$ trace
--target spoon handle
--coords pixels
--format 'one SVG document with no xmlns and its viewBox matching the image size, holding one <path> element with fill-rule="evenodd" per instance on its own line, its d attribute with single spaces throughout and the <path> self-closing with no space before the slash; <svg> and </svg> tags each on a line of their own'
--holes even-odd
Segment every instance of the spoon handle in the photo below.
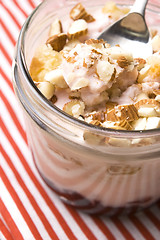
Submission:
<svg viewBox="0 0 160 240">
<path fill-rule="evenodd" d="M 135 0 L 135 2 L 130 12 L 131 13 L 135 12 L 138 13 L 140 13 L 143 17 L 145 13 L 145 9 L 148 2 L 148 0 Z"/>
</svg>

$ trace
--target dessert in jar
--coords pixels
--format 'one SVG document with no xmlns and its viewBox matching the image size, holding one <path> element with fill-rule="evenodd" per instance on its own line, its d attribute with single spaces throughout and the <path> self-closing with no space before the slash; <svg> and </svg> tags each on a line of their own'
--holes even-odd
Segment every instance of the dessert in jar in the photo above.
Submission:
<svg viewBox="0 0 160 240">
<path fill-rule="evenodd" d="M 29 114 L 26 118 L 27 132 L 35 163 L 41 175 L 53 190 L 58 193 L 63 201 L 90 214 L 102 213 L 113 214 L 127 210 L 129 212 L 135 209 L 148 206 L 159 199 L 160 193 L 158 186 L 160 179 L 159 169 L 160 165 L 160 58 L 159 32 L 151 29 L 152 34 L 153 54 L 146 59 L 140 58 L 134 60 L 132 52 L 127 52 L 118 45 L 112 47 L 104 41 L 96 39 L 100 32 L 107 26 L 128 12 L 128 7 L 121 7 L 112 2 L 108 2 L 104 5 L 97 8 L 91 8 L 85 3 L 78 3 L 67 10 L 66 19 L 58 15 L 50 21 L 45 35 L 40 43 L 34 47 L 34 51 L 28 65 L 31 78 L 29 83 L 24 84 L 25 90 L 28 94 L 29 104 L 22 103 Z M 29 91 L 30 87 L 34 88 L 34 93 Z"/>
</svg>

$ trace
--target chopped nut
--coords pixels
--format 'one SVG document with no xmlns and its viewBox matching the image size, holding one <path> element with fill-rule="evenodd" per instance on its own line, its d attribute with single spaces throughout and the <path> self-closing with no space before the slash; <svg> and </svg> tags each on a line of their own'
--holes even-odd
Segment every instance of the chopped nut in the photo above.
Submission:
<svg viewBox="0 0 160 240">
<path fill-rule="evenodd" d="M 156 52 L 160 50 L 160 35 L 157 35 L 153 37 L 152 42 L 152 47 L 154 52 Z"/>
<path fill-rule="evenodd" d="M 98 61 L 96 68 L 97 68 L 97 73 L 101 80 L 105 82 L 106 83 L 108 83 L 111 79 L 112 81 L 112 75 L 113 75 L 115 70 L 114 65 L 113 65 L 106 61 L 100 61 L 102 60 Z"/>
<path fill-rule="evenodd" d="M 44 77 L 45 80 L 52 83 L 61 88 L 67 88 L 68 86 L 64 79 L 63 74 L 61 69 L 55 69 L 51 71 L 46 73 Z"/>
<path fill-rule="evenodd" d="M 69 51 L 75 47 L 76 45 L 80 43 L 80 41 L 76 39 L 72 40 L 69 40 L 64 47 L 63 50 L 68 51 Z"/>
<path fill-rule="evenodd" d="M 71 25 L 68 31 L 68 38 L 70 39 L 74 39 L 79 38 L 79 37 L 84 35 L 87 34 L 88 30 L 87 22 L 85 20 L 81 19 L 74 21 Z"/>
<path fill-rule="evenodd" d="M 138 115 L 141 117 L 154 117 L 158 116 L 157 112 L 156 112 L 155 108 L 151 107 L 140 107 L 138 110 Z"/>
<path fill-rule="evenodd" d="M 113 109 L 109 111 L 108 110 L 107 116 L 107 120 L 110 121 L 116 122 L 120 122 L 124 120 L 129 121 L 127 122 L 133 121 L 139 118 L 138 116 L 138 112 L 135 106 L 131 104 L 132 105 L 120 105 L 113 108 L 115 109 Z"/>
<path fill-rule="evenodd" d="M 73 100 L 69 102 L 64 105 L 63 110 L 64 111 L 70 115 L 75 117 L 79 117 L 79 116 L 84 114 L 85 105 L 84 102 L 83 102 L 79 100 Z"/>
<path fill-rule="evenodd" d="M 57 98 L 56 95 L 52 95 L 54 96 L 50 99 L 53 104 L 57 102 Z"/>
<path fill-rule="evenodd" d="M 83 88 L 83 87 L 87 87 L 89 84 L 89 79 L 84 77 L 82 77 L 78 78 L 74 83 L 72 83 L 71 89 L 72 91 Z"/>
<path fill-rule="evenodd" d="M 158 90 L 153 90 L 153 92 L 156 96 L 160 95 L 160 89 L 156 89 Z"/>
<path fill-rule="evenodd" d="M 119 57 L 118 57 L 117 61 L 118 65 L 122 68 L 127 68 L 130 64 L 130 62 L 125 58 L 127 57 L 121 56 Z"/>
<path fill-rule="evenodd" d="M 150 117 L 147 119 L 146 128 L 145 129 L 147 130 L 156 128 L 160 128 L 160 117 Z"/>
<path fill-rule="evenodd" d="M 137 70 L 140 71 L 143 67 L 144 69 L 145 63 L 146 65 L 146 60 L 145 60 L 141 58 L 135 58 L 134 61 L 137 66 Z"/>
<path fill-rule="evenodd" d="M 49 32 L 49 36 L 52 37 L 50 36 L 56 35 L 62 33 L 62 24 L 60 20 L 59 19 L 55 19 L 55 21 L 51 24 Z"/>
<path fill-rule="evenodd" d="M 54 85 L 48 82 L 42 82 L 37 85 L 39 86 L 37 86 L 40 91 L 47 99 L 51 99 L 54 94 L 55 90 L 55 89 Z"/>
<path fill-rule="evenodd" d="M 67 37 L 67 35 L 63 33 L 62 33 L 49 37 L 47 41 L 46 40 L 46 44 L 50 44 L 52 46 L 53 50 L 58 51 L 58 52 L 62 50 L 66 43 Z"/>
<path fill-rule="evenodd" d="M 145 118 L 139 118 L 139 119 L 132 122 L 133 129 L 136 130 L 145 130 L 146 126 L 146 123 L 147 119 Z"/>
<path fill-rule="evenodd" d="M 71 19 L 75 20 L 74 21 L 79 19 L 83 19 L 87 22 L 92 22 L 96 20 L 91 15 L 87 13 L 85 9 L 81 3 L 78 3 L 76 6 L 71 9 L 70 14 Z"/>
</svg>

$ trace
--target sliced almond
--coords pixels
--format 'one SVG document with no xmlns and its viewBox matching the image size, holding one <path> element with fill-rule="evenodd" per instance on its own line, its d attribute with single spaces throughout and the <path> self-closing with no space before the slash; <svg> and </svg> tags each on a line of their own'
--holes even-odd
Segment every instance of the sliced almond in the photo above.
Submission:
<svg viewBox="0 0 160 240">
<path fill-rule="evenodd" d="M 62 33 L 62 24 L 60 20 L 59 19 L 55 19 L 55 21 L 51 24 L 49 32 L 49 37 L 54 36 L 52 35 L 56 35 Z"/>
<path fill-rule="evenodd" d="M 42 82 L 37 85 L 37 86 L 40 91 L 47 99 L 51 99 L 54 94 L 55 90 L 55 88 L 53 84 L 48 82 Z"/>
<path fill-rule="evenodd" d="M 140 93 L 137 97 L 136 101 L 144 100 L 145 99 L 149 99 L 149 98 L 147 94 L 142 92 L 143 93 Z"/>
<path fill-rule="evenodd" d="M 110 58 L 112 58 L 116 60 L 121 57 L 125 57 L 129 62 L 132 62 L 133 61 L 133 57 L 131 52 L 125 50 L 120 47 L 116 46 L 108 48 L 107 49 L 108 54 L 112 57 Z"/>
<path fill-rule="evenodd" d="M 102 123 L 100 121 L 96 120 L 93 120 L 89 123 L 94 125 L 97 126 L 102 126 Z"/>
<path fill-rule="evenodd" d="M 116 122 L 120 122 L 125 120 L 129 122 L 132 121 L 133 121 L 139 118 L 138 116 L 138 112 L 135 106 L 131 104 L 132 105 L 120 105 L 115 107 L 110 111 L 108 111 L 107 116 L 107 120 L 110 121 Z"/>
<path fill-rule="evenodd" d="M 160 95 L 157 95 L 155 98 L 156 101 L 160 102 Z"/>
<path fill-rule="evenodd" d="M 48 41 L 47 39 L 46 44 L 50 44 L 52 46 L 53 50 L 58 51 L 58 52 L 62 50 L 66 43 L 67 37 L 67 35 L 63 33 L 59 33 L 61 34 L 54 35 L 48 38 Z"/>
<path fill-rule="evenodd" d="M 153 90 L 153 92 L 156 96 L 160 95 L 160 89 L 156 89 L 158 90 Z"/>
<path fill-rule="evenodd" d="M 105 121 L 102 126 L 108 128 L 110 128 L 118 130 L 132 130 L 132 127 L 130 123 L 125 120 L 124 121 L 118 122 Z"/>
<path fill-rule="evenodd" d="M 97 69 L 97 73 L 100 79 L 101 80 L 105 82 L 106 83 L 107 83 L 111 80 L 115 70 L 114 65 L 113 65 L 106 61 L 100 61 L 102 60 L 98 61 L 96 68 Z"/>
<path fill-rule="evenodd" d="M 68 38 L 71 39 L 75 39 L 79 38 L 79 37 L 84 35 L 87 34 L 88 30 L 88 26 L 86 21 L 82 19 L 80 19 L 75 21 L 74 21 L 71 25 L 68 31 Z"/>
<path fill-rule="evenodd" d="M 77 5 L 71 9 L 70 14 L 71 19 L 75 20 L 74 21 L 79 19 L 83 19 L 87 22 L 91 22 L 95 21 L 94 17 L 86 12 L 85 8 L 84 7 L 81 3 L 77 3 L 79 4 L 75 4 Z"/>
<path fill-rule="evenodd" d="M 142 107 L 158 108 L 160 108 L 160 103 L 154 99 L 141 99 L 141 100 L 137 102 L 134 104 L 137 110 Z"/>
<path fill-rule="evenodd" d="M 116 106 L 117 106 L 117 103 L 115 102 L 107 102 L 106 105 L 106 112 L 110 111 L 112 109 Z"/>
<path fill-rule="evenodd" d="M 68 86 L 64 79 L 62 70 L 60 69 L 55 69 L 51 71 L 46 73 L 44 77 L 45 80 L 52 83 L 53 84 L 61 88 L 67 88 Z"/>
<path fill-rule="evenodd" d="M 70 115 L 78 118 L 79 116 L 84 114 L 85 105 L 84 102 L 74 99 L 76 100 L 73 100 L 69 102 L 64 105 L 63 110 L 64 111 Z"/>
<path fill-rule="evenodd" d="M 105 120 L 105 112 L 103 111 L 96 112 L 96 111 L 90 114 L 90 115 L 93 121 L 97 121 L 104 122 Z"/>
<path fill-rule="evenodd" d="M 63 49 L 64 50 L 70 51 L 72 49 L 78 44 L 80 43 L 80 41 L 76 39 L 72 40 L 71 40 L 67 42 Z"/>
</svg>

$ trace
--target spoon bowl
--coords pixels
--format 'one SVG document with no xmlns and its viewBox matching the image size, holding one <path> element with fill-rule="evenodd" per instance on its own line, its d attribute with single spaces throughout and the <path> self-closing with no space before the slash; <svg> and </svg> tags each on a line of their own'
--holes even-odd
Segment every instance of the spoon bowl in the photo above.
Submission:
<svg viewBox="0 0 160 240">
<path fill-rule="evenodd" d="M 100 35 L 97 39 L 103 39 L 108 42 L 111 46 L 114 46 L 118 44 L 124 49 L 128 51 L 132 52 L 134 58 L 139 58 L 137 57 L 145 58 L 152 54 L 152 48 L 150 35 L 145 19 L 145 10 L 148 0 L 136 0 L 129 14 L 119 20 L 104 31 Z"/>
</svg>

